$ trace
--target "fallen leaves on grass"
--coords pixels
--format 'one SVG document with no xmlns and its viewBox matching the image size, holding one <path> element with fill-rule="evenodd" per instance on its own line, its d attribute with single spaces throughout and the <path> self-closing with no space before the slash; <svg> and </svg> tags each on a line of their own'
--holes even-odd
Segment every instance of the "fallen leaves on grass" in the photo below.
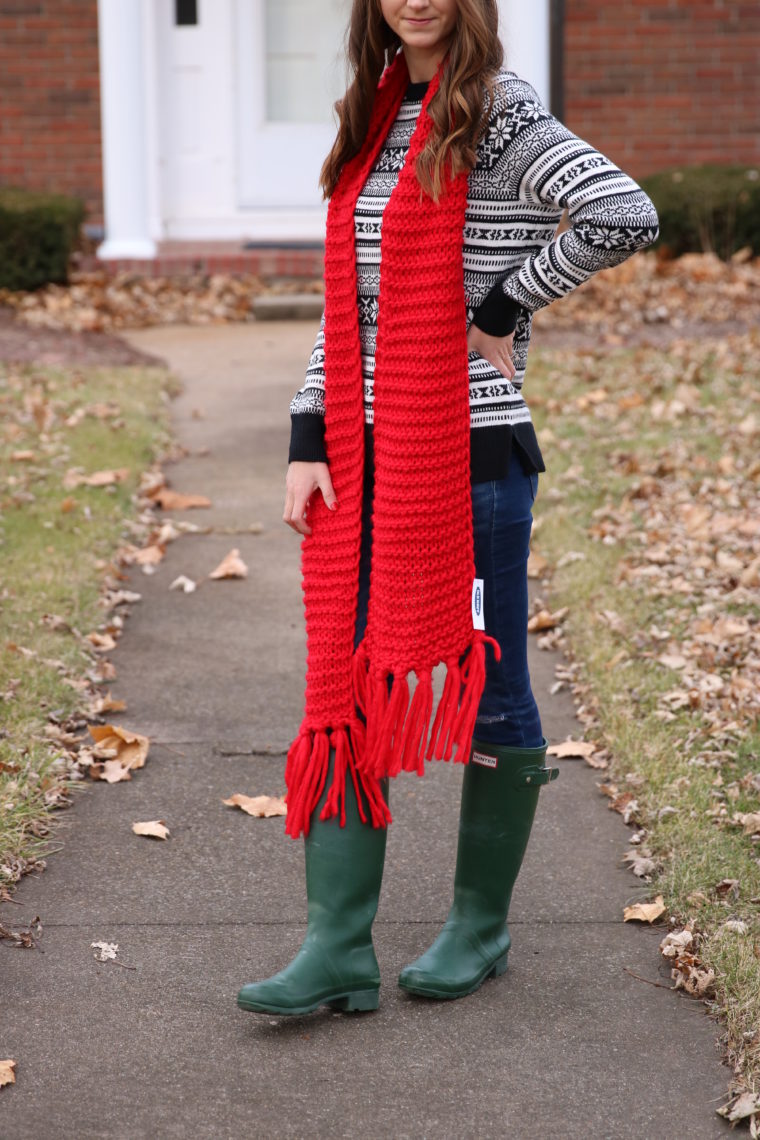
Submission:
<svg viewBox="0 0 760 1140">
<path fill-rule="evenodd" d="M 122 483 L 130 476 L 130 468 L 110 469 L 97 471 L 87 476 L 80 468 L 72 468 L 67 471 L 63 479 L 63 486 L 65 490 L 71 490 L 81 486 L 98 487 L 106 487 Z"/>
<path fill-rule="evenodd" d="M 237 792 L 229 798 L 222 801 L 226 806 L 238 807 L 249 815 L 266 818 L 286 815 L 286 806 L 284 798 L 263 795 L 252 797 Z"/>
<path fill-rule="evenodd" d="M 17 1062 L 12 1059 L 2 1059 L 0 1062 L 0 1087 L 10 1084 L 15 1083 L 16 1078 L 15 1073 Z"/>
<path fill-rule="evenodd" d="M 229 579 L 243 579 L 247 577 L 248 573 L 248 568 L 241 556 L 240 552 L 237 548 L 233 548 L 213 571 L 209 573 L 209 578 L 216 580 Z"/>
<path fill-rule="evenodd" d="M 164 840 L 171 836 L 168 828 L 163 820 L 156 820 L 154 821 L 148 821 L 134 822 L 132 825 L 132 831 L 138 835 Z"/>
<path fill-rule="evenodd" d="M 597 769 L 607 769 L 607 762 L 605 758 L 599 755 L 600 750 L 596 744 L 589 742 L 568 740 L 559 744 L 548 746 L 547 755 L 560 759 L 582 759 L 591 767 Z"/>
<path fill-rule="evenodd" d="M 674 988 L 682 990 L 693 997 L 704 998 L 711 994 L 714 988 L 715 976 L 714 970 L 705 966 L 699 956 L 694 932 L 687 927 L 681 930 L 669 932 L 661 942 L 659 947 L 662 955 L 672 963 L 671 976 L 674 982 Z"/>
<path fill-rule="evenodd" d="M 30 326 L 78 331 L 100 331 L 177 323 L 198 325 L 248 321 L 253 319 L 251 303 L 256 296 L 269 290 L 256 275 L 184 274 L 174 277 L 149 277 L 130 271 L 112 276 L 99 268 L 94 270 L 71 272 L 69 286 L 50 285 L 30 294 L 0 289 L 0 303 L 12 306 L 19 320 Z M 306 285 L 298 283 L 298 290 L 321 291 L 321 282 L 315 281 Z"/>
<path fill-rule="evenodd" d="M 90 725 L 88 730 L 96 743 L 91 752 L 93 759 L 88 770 L 92 778 L 105 780 L 108 784 L 131 779 L 132 771 L 143 767 L 149 754 L 150 741 L 148 737 L 115 725 L 107 724 L 102 726 Z"/>
<path fill-rule="evenodd" d="M 652 902 L 644 903 L 637 903 L 625 908 L 623 914 L 624 921 L 638 921 L 651 924 L 664 914 L 666 909 L 662 895 L 658 895 Z"/>
</svg>

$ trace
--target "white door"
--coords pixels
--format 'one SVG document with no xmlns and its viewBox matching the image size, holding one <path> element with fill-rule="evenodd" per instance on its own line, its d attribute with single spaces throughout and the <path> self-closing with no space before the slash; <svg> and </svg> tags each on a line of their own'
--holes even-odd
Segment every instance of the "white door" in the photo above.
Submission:
<svg viewBox="0 0 760 1140">
<path fill-rule="evenodd" d="M 277 215 L 288 218 L 294 236 L 321 236 L 324 215 L 318 183 L 319 171 L 337 132 L 331 106 L 345 89 L 343 42 L 351 5 L 349 0 L 237 0 L 237 59 L 239 120 L 238 143 L 239 206 L 246 209 L 270 211 L 275 229 Z"/>
<path fill-rule="evenodd" d="M 171 237 L 217 236 L 215 231 L 234 209 L 235 143 L 234 54 L 234 0 L 156 0 L 156 83 L 159 112 L 158 137 L 159 191 L 164 236 Z"/>
</svg>

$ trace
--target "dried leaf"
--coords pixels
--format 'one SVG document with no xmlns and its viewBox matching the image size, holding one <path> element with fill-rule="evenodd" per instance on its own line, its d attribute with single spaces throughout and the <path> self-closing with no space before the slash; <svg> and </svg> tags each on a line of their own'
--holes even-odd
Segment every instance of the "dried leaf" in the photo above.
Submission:
<svg viewBox="0 0 760 1140">
<path fill-rule="evenodd" d="M 724 932 L 730 933 L 734 933 L 743 935 L 748 933 L 748 925 L 746 922 L 739 920 L 728 920 L 719 927 L 716 933 L 720 934 Z"/>
<path fill-rule="evenodd" d="M 97 652 L 108 652 L 113 650 L 116 646 L 116 640 L 109 634 L 104 634 L 97 632 L 91 632 L 86 636 L 86 640 L 92 645 Z"/>
<path fill-rule="evenodd" d="M 547 750 L 547 755 L 552 756 L 558 759 L 580 759 L 589 760 L 597 750 L 597 746 L 592 742 L 575 741 L 569 740 L 562 743 L 550 746 Z"/>
<path fill-rule="evenodd" d="M 529 619 L 527 628 L 529 632 L 536 632 L 553 629 L 559 625 L 566 615 L 569 610 L 565 607 L 553 613 L 546 609 L 541 609 Z"/>
<path fill-rule="evenodd" d="M 169 829 L 163 820 L 135 822 L 132 825 L 132 831 L 138 835 L 152 837 L 163 840 L 167 839 L 170 835 Z"/>
<path fill-rule="evenodd" d="M 226 579 L 246 578 L 248 573 L 248 568 L 240 556 L 240 552 L 237 548 L 233 548 L 225 557 L 219 565 L 209 574 L 209 578 L 217 580 Z"/>
<path fill-rule="evenodd" d="M 150 566 L 156 566 L 161 562 L 165 554 L 165 550 L 161 545 L 152 544 L 137 551 L 134 555 L 134 562 L 143 567 Z"/>
<path fill-rule="evenodd" d="M 12 1059 L 2 1059 L 0 1062 L 0 1088 L 8 1084 L 15 1083 L 15 1070 L 17 1062 Z"/>
<path fill-rule="evenodd" d="M 760 1113 L 760 1093 L 745 1091 L 728 1104 L 716 1110 L 721 1115 L 733 1124 L 739 1121 Z"/>
<path fill-rule="evenodd" d="M 98 760 L 102 759 L 104 763 L 93 763 L 88 770 L 94 779 L 104 779 L 108 784 L 131 779 L 131 771 L 143 767 L 148 756 L 150 741 L 148 737 L 111 724 L 101 726 L 89 725 L 89 733 L 97 743 L 92 753 Z"/>
<path fill-rule="evenodd" d="M 667 934 L 660 944 L 659 948 L 662 955 L 668 958 L 677 958 L 693 943 L 693 935 L 690 930 L 685 929 L 678 932 L 671 932 Z"/>
<path fill-rule="evenodd" d="M 63 481 L 63 489 L 70 490 L 80 486 L 101 487 L 113 485 L 124 482 L 129 476 L 130 468 L 122 468 L 97 471 L 88 476 L 77 469 L 71 469 L 66 472 Z"/>
<path fill-rule="evenodd" d="M 255 797 L 251 797 L 237 792 L 229 798 L 222 801 L 226 806 L 239 807 L 248 814 L 257 817 L 270 817 L 286 815 L 286 806 L 284 798 L 263 795 Z"/>
<path fill-rule="evenodd" d="M 162 485 L 149 495 L 162 510 L 184 510 L 196 508 L 207 508 L 211 506 L 211 500 L 204 496 L 196 494 L 183 494 L 170 489 Z"/>
<path fill-rule="evenodd" d="M 731 824 L 743 826 L 744 834 L 749 835 L 760 834 L 760 812 L 745 813 L 738 812 L 733 815 Z"/>
<path fill-rule="evenodd" d="M 549 567 L 548 561 L 536 551 L 531 549 L 529 555 L 527 567 L 527 572 L 528 578 L 533 579 L 541 578 L 547 571 Z"/>
<path fill-rule="evenodd" d="M 646 903 L 637 903 L 625 908 L 623 913 L 624 921 L 639 921 L 648 923 L 652 923 L 664 914 L 666 909 L 662 895 L 658 895 L 652 902 Z"/>
<path fill-rule="evenodd" d="M 623 860 L 629 864 L 630 868 L 635 875 L 639 877 L 644 877 L 653 873 L 656 869 L 655 861 L 644 850 L 629 850 L 623 856 Z"/>
<path fill-rule="evenodd" d="M 110 960 L 115 960 L 119 948 L 118 944 L 101 941 L 91 942 L 91 947 L 96 950 L 95 958 L 99 961 L 104 962 Z"/>
<path fill-rule="evenodd" d="M 181 590 L 186 594 L 194 592 L 197 587 L 197 583 L 185 575 L 179 575 L 169 586 L 169 590 Z"/>
<path fill-rule="evenodd" d="M 658 662 L 671 669 L 676 670 L 684 669 L 688 665 L 688 661 L 683 655 L 674 653 L 670 654 L 665 653 L 661 655 L 657 658 Z"/>
<path fill-rule="evenodd" d="M 95 699 L 90 707 L 90 711 L 92 715 L 101 715 L 107 712 L 121 712 L 126 710 L 127 704 L 125 700 L 113 698 L 110 692 Z"/>
</svg>

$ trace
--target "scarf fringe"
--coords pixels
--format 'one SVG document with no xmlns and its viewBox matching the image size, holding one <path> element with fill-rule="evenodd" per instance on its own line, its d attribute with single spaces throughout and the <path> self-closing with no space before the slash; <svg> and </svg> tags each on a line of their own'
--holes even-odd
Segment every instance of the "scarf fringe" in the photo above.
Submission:
<svg viewBox="0 0 760 1140">
<path fill-rule="evenodd" d="M 396 776 L 401 770 L 423 774 L 425 759 L 450 761 L 456 748 L 456 762 L 467 763 L 479 703 L 485 683 L 485 646 L 490 645 L 498 662 L 501 655 L 499 644 L 481 631 L 474 631 L 462 665 L 457 659 L 449 660 L 442 694 L 433 719 L 432 675 L 428 669 L 416 672 L 417 684 L 410 701 L 407 676 L 387 673 L 373 676 L 367 672 L 367 652 L 362 646 L 356 655 L 354 677 L 357 705 L 362 694 L 367 694 L 364 708 L 367 720 L 366 755 L 358 761 L 360 768 L 377 779 Z"/>
<path fill-rule="evenodd" d="M 331 749 L 334 755 L 333 772 L 326 800 L 318 818 L 323 821 L 337 816 L 341 827 L 346 824 L 346 788 L 349 774 L 352 781 L 362 824 L 370 822 L 376 828 L 387 826 L 393 820 L 378 780 L 359 768 L 357 753 L 362 756 L 366 749 L 366 733 L 360 720 L 332 731 L 325 729 L 303 729 L 289 749 L 285 772 L 287 812 L 285 830 L 292 838 L 309 835 L 312 818 L 323 795 L 329 774 Z"/>
<path fill-rule="evenodd" d="M 485 646 L 489 643 L 498 662 L 501 654 L 499 644 L 479 630 L 474 632 L 462 666 L 456 658 L 447 663 L 447 672 L 426 752 L 425 747 L 433 714 L 432 672 L 424 669 L 416 673 L 416 686 L 411 699 L 406 675 L 393 676 L 389 691 L 390 673 L 374 676 L 369 675 L 366 649 L 361 645 L 354 656 L 353 675 L 357 705 L 367 712 L 367 727 L 357 719 L 335 730 L 304 727 L 289 749 L 285 773 L 287 814 L 285 832 L 293 838 L 309 834 L 312 817 L 324 793 L 329 774 L 331 750 L 334 757 L 332 777 L 319 820 L 338 817 L 340 826 L 345 826 L 347 779 L 351 777 L 362 823 L 378 828 L 393 821 L 381 788 L 380 779 L 406 771 L 423 775 L 425 759 L 450 760 L 456 748 L 455 762 L 467 763 L 479 703 L 485 682 Z"/>
</svg>

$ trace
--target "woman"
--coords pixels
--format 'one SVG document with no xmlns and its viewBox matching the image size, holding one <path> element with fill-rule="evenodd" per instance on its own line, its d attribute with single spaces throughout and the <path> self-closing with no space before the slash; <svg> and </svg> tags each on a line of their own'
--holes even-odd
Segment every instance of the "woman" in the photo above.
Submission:
<svg viewBox="0 0 760 1140">
<path fill-rule="evenodd" d="M 546 745 L 527 670 L 527 565 L 531 510 L 543 461 L 521 391 L 533 313 L 656 239 L 658 229 L 653 204 L 631 179 L 551 116 L 529 84 L 503 67 L 495 0 L 354 0 L 347 45 L 354 78 L 338 108 L 339 132 L 322 170 L 322 187 L 329 200 L 325 258 L 325 311 L 303 389 L 294 398 L 284 521 L 302 535 L 308 654 L 305 718 L 287 759 L 288 833 L 305 835 L 308 930 L 294 961 L 271 979 L 242 987 L 237 1004 L 245 1010 L 299 1015 L 325 1004 L 345 1010 L 376 1009 L 380 977 L 371 934 L 381 882 L 388 821 L 387 778 L 403 770 L 420 773 L 428 758 L 461 760 L 465 767 L 453 905 L 438 939 L 398 980 L 409 993 L 432 998 L 460 998 L 506 969 L 510 940 L 506 921 L 511 893 L 524 855 L 541 786 L 558 773 L 544 766 Z M 430 673 L 441 662 L 447 671 L 442 694 L 435 703 Z M 563 210 L 569 210 L 570 229 L 554 235 Z"/>
</svg>

